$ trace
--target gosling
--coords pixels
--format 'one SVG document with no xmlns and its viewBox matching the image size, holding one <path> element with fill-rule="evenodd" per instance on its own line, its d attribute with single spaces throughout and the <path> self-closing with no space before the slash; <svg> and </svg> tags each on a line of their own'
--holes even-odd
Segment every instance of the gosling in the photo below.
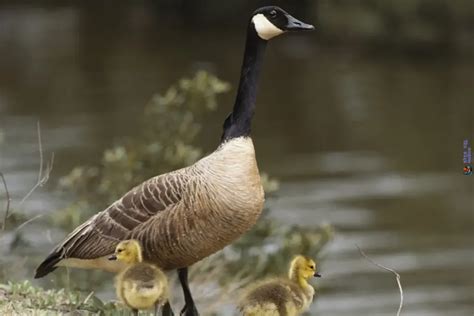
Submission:
<svg viewBox="0 0 474 316">
<path fill-rule="evenodd" d="M 311 259 L 302 255 L 298 255 L 291 261 L 288 278 L 277 278 L 264 281 L 247 289 L 239 305 L 239 309 L 243 316 L 296 316 L 308 310 L 316 290 L 307 282 L 312 277 L 322 277 L 316 270 L 316 263 Z"/>
<path fill-rule="evenodd" d="M 155 307 L 155 316 L 157 316 L 160 309 L 165 303 L 168 306 L 168 283 L 165 274 L 156 266 L 152 264 L 143 262 L 141 245 L 137 240 L 126 240 L 121 242 L 116 246 L 115 253 L 109 257 L 109 260 L 117 260 L 124 264 L 124 269 L 116 276 L 115 284 L 117 297 L 126 305 L 132 309 L 134 315 L 138 316 L 138 310 L 145 310 Z"/>
</svg>

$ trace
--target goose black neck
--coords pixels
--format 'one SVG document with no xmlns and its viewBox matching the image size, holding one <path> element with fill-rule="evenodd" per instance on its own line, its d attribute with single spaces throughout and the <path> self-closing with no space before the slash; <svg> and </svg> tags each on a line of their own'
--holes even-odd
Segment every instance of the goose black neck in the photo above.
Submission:
<svg viewBox="0 0 474 316">
<path fill-rule="evenodd" d="M 251 125 L 251 121 L 254 114 L 258 81 L 262 66 L 265 48 L 267 42 L 259 37 L 252 22 L 250 22 L 247 33 L 247 37 L 239 85 L 235 102 L 232 113 L 227 118 L 224 123 L 224 129 L 221 142 L 224 142 L 233 138 L 250 135 Z"/>
</svg>

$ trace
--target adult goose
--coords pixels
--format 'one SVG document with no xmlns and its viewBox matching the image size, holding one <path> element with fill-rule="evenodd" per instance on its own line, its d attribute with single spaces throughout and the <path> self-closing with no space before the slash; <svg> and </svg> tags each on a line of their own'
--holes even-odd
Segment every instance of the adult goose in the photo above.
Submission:
<svg viewBox="0 0 474 316">
<path fill-rule="evenodd" d="M 188 167 L 154 177 L 135 187 L 114 203 L 79 226 L 58 245 L 52 251 L 36 270 L 35 278 L 43 277 L 60 266 L 100 269 L 113 272 L 121 271 L 120 262 L 107 260 L 121 240 L 136 239 L 142 244 L 144 259 L 155 264 L 165 270 L 177 269 L 185 300 L 185 305 L 181 313 L 185 315 L 198 315 L 188 284 L 187 267 L 227 246 L 251 228 L 260 216 L 264 201 L 264 194 L 256 161 L 253 143 L 250 136 L 251 122 L 254 113 L 258 80 L 262 66 L 264 53 L 268 40 L 287 31 L 311 30 L 315 28 L 298 20 L 278 7 L 268 6 L 255 10 L 247 28 L 247 37 L 239 86 L 232 113 L 225 120 L 220 144 L 214 152 Z"/>
</svg>

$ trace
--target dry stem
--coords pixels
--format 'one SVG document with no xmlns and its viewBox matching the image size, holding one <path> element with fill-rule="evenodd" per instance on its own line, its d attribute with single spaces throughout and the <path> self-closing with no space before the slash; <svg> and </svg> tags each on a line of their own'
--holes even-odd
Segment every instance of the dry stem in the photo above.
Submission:
<svg viewBox="0 0 474 316">
<path fill-rule="evenodd" d="M 6 198 L 6 204 L 3 222 L 2 223 L 2 231 L 4 231 L 6 227 L 6 222 L 9 215 L 10 203 L 11 199 L 10 198 L 8 187 L 6 181 L 2 172 L 0 172 L 0 177 L 2 180 L 4 186 Z"/>
<path fill-rule="evenodd" d="M 400 275 L 394 270 L 390 268 L 384 266 L 380 264 L 375 262 L 365 254 L 363 250 L 356 244 L 356 246 L 358 249 L 361 255 L 368 261 L 374 265 L 382 269 L 392 273 L 396 276 L 396 279 L 398 286 L 400 294 L 400 301 L 398 310 L 396 316 L 400 316 L 403 305 L 404 294 L 403 291 L 400 279 Z"/>
<path fill-rule="evenodd" d="M 19 205 L 20 207 L 37 188 L 43 186 L 48 180 L 53 167 L 54 161 L 54 152 L 51 153 L 51 157 L 49 162 L 47 163 L 46 167 L 46 171 L 43 175 L 43 168 L 44 164 L 43 157 L 43 149 L 42 145 L 41 132 L 40 123 L 38 120 L 37 124 L 38 144 L 40 160 L 40 162 L 37 182 L 32 188 L 24 197 L 20 202 Z"/>
<path fill-rule="evenodd" d="M 38 176 L 37 182 L 27 194 L 23 198 L 19 203 L 18 206 L 21 206 L 31 195 L 37 188 L 43 186 L 49 179 L 50 174 L 52 170 L 54 162 L 54 152 L 51 153 L 51 159 L 47 162 L 45 171 L 44 169 L 43 150 L 41 134 L 40 122 L 38 120 L 37 125 L 38 144 L 40 161 Z M 7 218 L 13 213 L 13 209 L 10 213 L 10 201 L 11 201 L 7 185 L 3 173 L 0 172 L 0 177 L 3 183 L 7 200 L 6 204 L 6 208 L 2 225 L 2 231 L 4 231 L 6 227 Z M 29 223 L 33 221 L 42 216 L 43 215 L 38 215 L 33 218 L 28 220 L 20 225 L 16 230 L 17 231 Z"/>
</svg>

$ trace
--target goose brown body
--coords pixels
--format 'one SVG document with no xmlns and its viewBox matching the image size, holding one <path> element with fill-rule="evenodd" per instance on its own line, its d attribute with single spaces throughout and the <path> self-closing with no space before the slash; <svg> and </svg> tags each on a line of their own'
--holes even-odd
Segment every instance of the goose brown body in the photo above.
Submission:
<svg viewBox="0 0 474 316">
<path fill-rule="evenodd" d="M 37 270 L 37 277 L 47 274 L 57 266 L 65 266 L 85 268 L 95 268 L 116 272 L 122 269 L 120 263 L 107 260 L 107 256 L 113 253 L 118 242 L 127 239 L 137 239 L 142 244 L 144 260 L 154 263 L 164 269 L 174 269 L 188 266 L 223 248 L 252 227 L 260 216 L 264 201 L 264 194 L 255 157 L 253 142 L 250 137 L 239 137 L 225 142 L 214 152 L 188 167 L 152 178 L 131 190 L 105 210 L 97 214 L 73 231 L 49 256 Z"/>
</svg>

